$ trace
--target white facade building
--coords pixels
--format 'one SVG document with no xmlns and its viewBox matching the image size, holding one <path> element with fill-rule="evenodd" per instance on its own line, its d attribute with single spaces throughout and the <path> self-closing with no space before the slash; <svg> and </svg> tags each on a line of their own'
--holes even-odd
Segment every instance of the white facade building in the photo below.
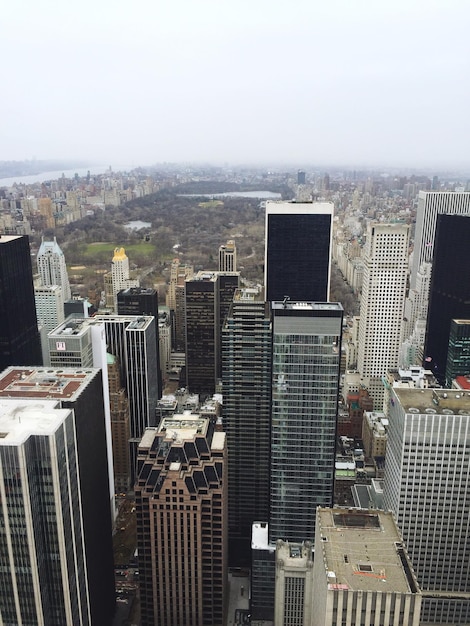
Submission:
<svg viewBox="0 0 470 626">
<path fill-rule="evenodd" d="M 37 257 L 37 264 L 42 286 L 46 286 L 59 285 L 62 289 L 64 301 L 71 298 L 71 292 L 64 255 L 55 238 L 53 241 L 42 241 Z"/>
<path fill-rule="evenodd" d="M 111 268 L 112 289 L 113 297 L 113 303 L 106 302 L 107 306 L 112 306 L 115 312 L 117 309 L 117 295 L 119 291 L 133 287 L 139 287 L 139 280 L 130 279 L 129 260 L 125 252 L 125 248 L 115 248 Z"/>
<path fill-rule="evenodd" d="M 392 390 L 384 485 L 384 507 L 393 512 L 403 537 L 419 583 L 423 593 L 423 622 L 465 624 L 470 623 L 470 544 L 469 540 L 470 500 L 469 477 L 470 455 L 470 396 L 465 392 L 443 389 L 408 389 L 396 388 Z"/>
<path fill-rule="evenodd" d="M 373 223 L 368 226 L 367 238 L 364 253 L 364 275 L 360 314 L 358 358 L 358 368 L 365 386 L 374 400 L 374 408 L 381 410 L 383 399 L 383 389 L 382 378 L 389 369 L 397 368 L 401 343 L 403 315 L 408 273 L 408 256 L 409 226 L 402 224 L 383 224 Z"/>
</svg>

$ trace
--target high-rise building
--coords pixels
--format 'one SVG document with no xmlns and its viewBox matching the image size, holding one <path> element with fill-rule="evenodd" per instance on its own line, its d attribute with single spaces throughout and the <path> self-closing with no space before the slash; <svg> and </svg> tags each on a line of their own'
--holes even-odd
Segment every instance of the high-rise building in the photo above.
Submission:
<svg viewBox="0 0 470 626">
<path fill-rule="evenodd" d="M 212 420 L 187 413 L 163 419 L 157 429 L 146 429 L 139 447 L 137 479 L 135 484 L 142 626 L 222 626 L 225 622 L 225 608 L 227 565 L 227 534 L 226 453 L 225 432 L 215 432 Z"/>
<path fill-rule="evenodd" d="M 130 279 L 129 261 L 124 248 L 115 247 L 111 268 L 111 279 L 112 293 L 107 293 L 106 306 L 117 312 L 118 303 L 117 298 L 118 292 L 130 288 L 139 286 L 139 281 L 135 279 Z"/>
<path fill-rule="evenodd" d="M 237 251 L 236 246 L 234 240 L 228 240 L 226 244 L 219 247 L 219 266 L 218 268 L 220 272 L 237 272 Z"/>
<path fill-rule="evenodd" d="M 72 483 L 74 506 L 80 508 L 83 522 L 83 539 L 86 558 L 86 573 L 92 626 L 112 626 L 115 603 L 112 532 L 112 516 L 109 495 L 108 460 L 102 377 L 101 370 L 89 368 L 85 371 L 72 368 L 39 368 L 9 367 L 0 374 L 0 402 L 9 399 L 33 401 L 37 404 L 50 400 L 58 403 L 59 408 L 73 410 L 73 417 L 66 429 L 66 447 L 76 446 L 78 491 Z M 30 483 L 39 487 L 39 482 L 50 480 L 54 469 L 42 470 L 33 464 L 26 467 L 24 458 L 21 472 L 27 473 Z M 67 469 L 74 473 L 74 466 L 66 467 L 66 459 L 50 446 L 50 455 L 58 455 L 60 477 L 55 477 L 65 489 L 64 481 L 68 480 Z M 34 507 L 44 507 L 48 523 L 57 514 L 62 515 L 64 525 L 68 514 L 63 508 L 60 513 L 46 506 L 47 500 L 39 500 L 35 498 Z M 68 552 L 81 549 L 75 543 L 61 544 L 61 550 Z M 16 560 L 18 580 L 22 579 L 27 569 Z M 76 584 L 68 581 L 62 569 L 62 579 L 49 583 L 55 585 Z M 38 556 L 37 567 L 45 567 L 47 556 L 43 552 Z M 41 532 L 50 534 L 49 541 L 53 541 L 53 529 L 41 527 Z M 17 503 L 12 510 L 15 520 L 22 509 Z M 22 555 L 28 544 L 22 540 L 21 547 Z M 79 622 L 74 619 L 66 624 L 73 626 Z M 6 502 L 6 493 L 1 494 L 2 503 Z M 40 455 L 39 436 L 36 454 Z M 42 427 L 33 432 L 42 435 Z M 19 480 L 17 476 L 14 481 L 19 488 Z M 43 622 L 27 622 L 49 624 L 47 620 Z M 30 509 L 28 518 L 34 513 Z M 8 623 L 22 623 L 13 621 Z"/>
<path fill-rule="evenodd" d="M 280 538 L 276 543 L 276 550 L 275 559 L 276 563 L 275 578 L 275 614 L 274 623 L 279 624 L 290 624 L 294 626 L 305 626 L 311 623 L 314 600 L 313 579 L 312 573 L 313 569 L 313 546 L 309 541 L 298 543 L 283 542 Z"/>
<path fill-rule="evenodd" d="M 112 446 L 114 477 L 115 488 L 118 493 L 125 492 L 129 489 L 131 472 L 130 469 L 130 459 L 129 440 L 130 436 L 129 413 L 129 407 L 125 389 L 121 386 L 119 366 L 117 358 L 113 354 L 108 354 L 107 366 L 109 387 L 110 416 L 111 422 Z"/>
<path fill-rule="evenodd" d="M 42 358 L 43 365 L 50 365 L 49 356 L 49 347 L 47 334 L 63 322 L 65 318 L 64 313 L 64 301 L 61 287 L 57 285 L 43 287 L 35 287 L 34 292 L 38 323 L 40 330 Z"/>
<path fill-rule="evenodd" d="M 401 536 L 391 513 L 368 509 L 318 508 L 317 513 L 317 527 L 315 545 L 315 557 L 312 570 L 314 595 L 309 594 L 307 584 L 302 585 L 302 578 L 286 578 L 284 586 L 284 602 L 291 611 L 282 613 L 292 619 L 288 622 L 294 626 L 337 626 L 341 624 L 360 624 L 390 626 L 400 625 L 419 626 L 422 596 L 409 558 Z M 305 615 L 311 610 L 311 621 L 301 621 L 301 608 Z M 287 565 L 295 566 L 295 559 L 301 558 L 294 555 L 287 560 Z M 276 596 L 276 609 L 279 600 Z"/>
<path fill-rule="evenodd" d="M 129 405 L 130 434 L 131 484 L 134 480 L 134 471 L 136 463 L 137 446 L 146 427 L 156 425 L 156 404 L 161 395 L 158 374 L 158 366 L 156 346 L 157 320 L 152 316 L 98 315 L 93 318 L 94 322 L 104 324 L 107 351 L 117 357 L 119 363 L 121 384 L 126 392 Z"/>
<path fill-rule="evenodd" d="M 31 364 L 38 365 L 42 364 L 41 346 L 36 313 L 30 250 L 28 237 L 20 236 L 0 235 L 0 371 L 13 364 Z"/>
<path fill-rule="evenodd" d="M 199 271 L 196 275 L 186 280 L 185 286 L 186 332 L 186 365 L 187 385 L 192 393 L 198 393 L 202 395 L 212 395 L 215 391 L 217 380 L 221 378 L 221 333 L 223 321 L 233 299 L 233 295 L 239 284 L 239 274 L 235 272 L 228 273 Z"/>
<path fill-rule="evenodd" d="M 267 201 L 266 205 L 265 226 L 266 239 L 265 248 L 265 283 L 267 301 L 282 301 L 287 296 L 291 301 L 316 302 L 326 302 L 329 298 L 332 239 L 333 204 L 324 202 L 304 203 Z"/>
<path fill-rule="evenodd" d="M 470 571 L 467 565 L 470 558 L 470 543 L 468 539 L 468 521 L 470 517 L 469 479 L 470 449 L 470 397 L 459 390 L 416 389 L 394 388 L 391 393 L 386 465 L 384 480 L 384 503 L 386 510 L 391 510 L 395 516 L 423 594 L 422 621 L 426 623 L 465 624 L 470 623 Z"/>
<path fill-rule="evenodd" d="M 374 408 L 381 411 L 383 400 L 383 387 L 382 378 L 389 369 L 396 369 L 398 365 L 402 333 L 403 314 L 408 272 L 408 250 L 409 226 L 402 224 L 385 224 L 373 223 L 368 226 L 367 237 L 364 253 L 364 275 L 359 325 L 358 369 L 362 377 L 362 383 L 369 391 L 374 401 Z"/>
<path fill-rule="evenodd" d="M 423 191 L 419 192 L 415 232 L 413 258 L 413 263 L 410 281 L 411 288 L 415 288 L 417 274 L 422 264 L 426 262 L 432 263 L 434 256 L 434 249 L 436 230 L 437 216 L 441 214 L 466 215 L 470 214 L 470 192 L 434 191 L 429 192 Z"/>
<path fill-rule="evenodd" d="M 45 241 L 43 239 L 37 255 L 37 262 L 38 270 L 42 286 L 50 286 L 57 285 L 61 287 L 64 300 L 65 301 L 71 298 L 71 291 L 67 271 L 66 263 L 64 255 L 54 236 L 54 241 Z"/>
<path fill-rule="evenodd" d="M 159 318 L 158 293 L 154 288 L 132 287 L 119 291 L 117 295 L 117 313 L 120 315 L 152 316 L 155 318 L 156 330 L 157 369 L 158 387 L 161 396 L 162 384 L 162 372 L 160 363 Z"/>
<path fill-rule="evenodd" d="M 446 387 L 452 387 L 452 383 L 456 377 L 470 374 L 470 319 L 452 319 L 450 328 L 447 357 L 446 371 L 445 373 Z"/>
<path fill-rule="evenodd" d="M 271 345 L 272 337 L 270 307 L 264 300 L 263 294 L 254 289 L 241 288 L 236 292 L 222 331 L 223 422 L 229 451 L 228 492 L 229 503 L 228 524 L 230 551 L 230 563 L 241 565 L 238 561 L 249 555 L 253 523 L 258 520 L 269 520 L 269 481 L 271 412 Z"/>
<path fill-rule="evenodd" d="M 73 410 L 59 408 L 59 402 L 50 400 L 15 400 L 1 398 L 0 403 L 0 491 L 2 505 L 0 509 L 0 615 L 3 624 L 47 624 L 51 626 L 87 626 L 98 623 L 91 615 L 82 512 L 80 498 L 80 476 Z"/>
<path fill-rule="evenodd" d="M 339 303 L 276 302 L 272 304 L 273 322 L 273 368 L 271 444 L 271 508 L 269 528 L 270 541 L 274 542 L 279 538 L 292 542 L 313 541 L 315 533 L 315 511 L 317 506 L 331 506 L 333 501 L 337 412 L 338 401 L 343 310 Z"/>
<path fill-rule="evenodd" d="M 468 254 L 470 239 L 470 215 L 448 215 L 440 214 L 437 218 L 437 222 L 432 271 L 424 354 L 426 366 L 430 367 L 440 383 L 444 386 L 450 330 L 452 319 L 470 319 L 470 280 L 466 280 L 470 275 L 470 258 Z"/>
<path fill-rule="evenodd" d="M 181 264 L 179 259 L 177 258 L 172 261 L 170 272 L 170 280 L 167 295 L 166 303 L 170 310 L 170 314 L 172 326 L 172 343 L 176 350 L 185 352 L 185 321 L 185 280 L 193 275 L 193 266 Z"/>
</svg>

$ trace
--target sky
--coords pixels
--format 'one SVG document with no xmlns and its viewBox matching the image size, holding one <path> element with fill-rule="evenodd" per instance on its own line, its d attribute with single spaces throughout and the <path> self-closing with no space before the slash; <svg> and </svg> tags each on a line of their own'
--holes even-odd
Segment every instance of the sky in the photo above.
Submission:
<svg viewBox="0 0 470 626">
<path fill-rule="evenodd" d="M 250 164 L 327 165 L 470 168 L 470 1 L 461 0 L 188 0 L 82 0 L 73 3 L 60 0 L 7 0 L 2 4 L 0 130 L 0 160 L 47 159 L 81 159 L 95 163 L 139 165 L 167 162 Z"/>
</svg>

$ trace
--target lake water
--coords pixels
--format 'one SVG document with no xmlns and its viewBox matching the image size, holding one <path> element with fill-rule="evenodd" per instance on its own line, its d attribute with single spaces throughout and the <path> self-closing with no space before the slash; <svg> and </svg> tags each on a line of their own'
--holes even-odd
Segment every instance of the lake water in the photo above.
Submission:
<svg viewBox="0 0 470 626">
<path fill-rule="evenodd" d="M 185 197 L 203 197 L 212 198 L 235 197 L 255 198 L 264 199 L 283 199 L 280 193 L 261 190 L 263 191 L 250 191 L 215 193 L 211 194 L 207 193 L 195 194 L 179 194 L 180 196 Z"/>
<path fill-rule="evenodd" d="M 145 222 L 138 220 L 134 221 L 132 221 L 124 225 L 126 229 L 133 230 L 139 230 L 145 228 L 150 228 L 152 224 L 148 222 Z"/>
</svg>

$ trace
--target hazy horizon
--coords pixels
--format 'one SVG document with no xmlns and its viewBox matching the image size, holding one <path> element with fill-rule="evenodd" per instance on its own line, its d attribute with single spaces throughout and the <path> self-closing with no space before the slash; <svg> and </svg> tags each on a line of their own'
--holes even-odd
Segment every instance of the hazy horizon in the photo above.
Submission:
<svg viewBox="0 0 470 626">
<path fill-rule="evenodd" d="M 470 129 L 468 72 L 470 44 L 466 31 L 470 6 L 465 0 L 375 2 L 336 0 L 320 4 L 305 0 L 291 4 L 273 1 L 174 0 L 170 3 L 139 0 L 131 5 L 120 0 L 66 4 L 50 0 L 26 0 L 5 7 L 0 50 L 4 61 L 0 160 L 52 159 L 141 166 L 165 163 L 249 164 L 253 166 L 317 164 L 361 168 L 470 169 L 467 141 Z"/>
</svg>

